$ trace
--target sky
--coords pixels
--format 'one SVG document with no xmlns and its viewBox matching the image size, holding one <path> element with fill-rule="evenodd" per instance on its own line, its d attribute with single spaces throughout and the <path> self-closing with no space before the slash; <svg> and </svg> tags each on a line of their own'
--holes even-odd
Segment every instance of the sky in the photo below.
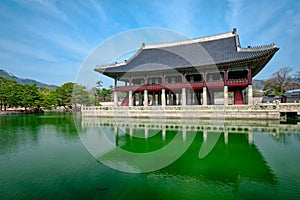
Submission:
<svg viewBox="0 0 300 200">
<path fill-rule="evenodd" d="M 262 71 L 254 79 L 267 79 L 276 71 L 284 66 L 293 68 L 292 74 L 299 70 L 300 56 L 300 0 L 294 0 L 211 0 L 153 0 L 149 1 L 137 0 L 56 0 L 0 0 L 0 68 L 12 73 L 17 76 L 24 78 L 31 78 L 49 84 L 59 85 L 70 81 L 75 82 L 79 71 L 85 60 L 95 48 L 112 37 L 126 31 L 150 27 L 161 28 L 175 31 L 184 35 L 188 38 L 197 38 L 231 31 L 235 27 L 238 31 L 242 47 L 262 45 L 275 43 L 280 49 Z M 106 78 L 104 86 L 113 83 Z"/>
</svg>

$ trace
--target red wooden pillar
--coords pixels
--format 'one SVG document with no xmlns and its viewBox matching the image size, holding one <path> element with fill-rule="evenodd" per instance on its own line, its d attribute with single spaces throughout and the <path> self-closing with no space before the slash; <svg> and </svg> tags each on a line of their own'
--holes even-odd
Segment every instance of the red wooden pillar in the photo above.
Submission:
<svg viewBox="0 0 300 200">
<path fill-rule="evenodd" d="M 144 85 L 147 85 L 147 76 L 145 74 L 144 81 Z"/>
<path fill-rule="evenodd" d="M 129 81 L 131 87 L 132 85 L 132 78 L 130 74 Z"/>
<path fill-rule="evenodd" d="M 248 84 L 251 85 L 252 85 L 252 68 L 249 67 L 248 70 Z"/>
<path fill-rule="evenodd" d="M 207 78 L 207 76 L 206 78 L 207 74 L 205 70 L 203 74 L 204 78 L 203 76 L 204 80 L 204 86 L 208 85 L 206 84 Z"/>
<path fill-rule="evenodd" d="M 116 89 L 117 85 L 117 79 L 115 77 L 114 82 L 114 89 Z"/>
<path fill-rule="evenodd" d="M 182 84 L 186 83 L 185 82 L 185 77 L 183 73 L 181 75 L 182 80 Z"/>
</svg>

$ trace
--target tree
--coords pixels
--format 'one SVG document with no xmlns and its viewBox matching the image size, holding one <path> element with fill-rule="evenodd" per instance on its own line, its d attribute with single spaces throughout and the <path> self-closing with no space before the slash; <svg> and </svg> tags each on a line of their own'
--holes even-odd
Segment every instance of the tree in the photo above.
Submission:
<svg viewBox="0 0 300 200">
<path fill-rule="evenodd" d="M 26 111 L 28 107 L 36 110 L 39 111 L 40 111 L 41 105 L 41 96 L 36 85 L 34 84 L 32 85 L 22 85 L 23 87 L 23 89 L 21 93 L 22 97 L 22 101 L 20 102 L 21 106 L 25 108 Z"/>
<path fill-rule="evenodd" d="M 293 77 L 293 80 L 292 89 L 300 89 L 300 71 L 299 71 L 295 73 Z"/>
<path fill-rule="evenodd" d="M 100 89 L 96 89 L 96 94 L 98 101 L 107 102 L 111 101 L 112 99 L 113 90 L 113 86 L 109 86 L 109 88 L 108 89 L 104 88 Z"/>
<path fill-rule="evenodd" d="M 100 90 L 102 86 L 103 82 L 100 80 L 96 82 L 96 88 Z"/>
<path fill-rule="evenodd" d="M 57 104 L 57 100 L 56 96 L 55 91 L 48 87 L 44 88 L 39 88 L 39 92 L 41 96 L 40 103 L 41 107 L 45 109 L 53 109 L 51 108 Z"/>
<path fill-rule="evenodd" d="M 75 84 L 74 84 L 72 97 L 72 101 L 75 106 L 75 109 L 77 104 L 84 105 L 92 105 L 92 99 L 91 95 L 87 92 L 86 87 L 81 85 Z"/>
<path fill-rule="evenodd" d="M 297 71 L 294 76 L 294 81 L 299 84 L 300 84 L 300 71 Z"/>
<path fill-rule="evenodd" d="M 263 93 L 261 92 L 259 92 L 261 91 L 255 88 L 253 88 L 253 97 L 259 97 L 263 96 Z"/>
<path fill-rule="evenodd" d="M 292 76 L 288 74 L 292 71 L 292 68 L 288 67 L 286 67 L 278 70 L 277 72 L 273 73 L 271 77 L 267 81 L 264 90 L 265 90 L 265 94 L 269 94 L 272 93 L 276 95 L 278 95 L 282 94 L 286 91 L 292 88 L 292 82 L 293 84 L 292 77 Z"/>
<path fill-rule="evenodd" d="M 62 85 L 54 90 L 47 88 L 39 88 L 35 85 L 26 85 L 18 84 L 15 80 L 10 80 L 0 77 L 0 111 L 4 106 L 4 111 L 9 107 L 22 107 L 26 109 L 24 110 L 30 109 L 36 111 L 40 111 L 43 109 L 52 109 L 52 107 L 63 106 L 67 110 L 72 109 L 74 103 L 75 108 L 77 104 L 84 105 L 91 105 L 96 102 L 95 97 L 95 91 L 88 91 L 86 87 L 84 86 L 69 82 Z M 110 88 L 109 90 L 106 89 L 102 92 L 106 94 L 103 96 L 110 96 L 105 93 L 112 93 Z M 98 87 L 101 87 L 101 82 L 98 82 Z"/>
<path fill-rule="evenodd" d="M 8 102 L 8 104 L 12 107 L 18 107 L 22 105 L 23 97 L 23 90 L 24 86 L 20 84 L 14 84 L 13 89 L 12 87 L 12 92 L 11 97 Z"/>
<path fill-rule="evenodd" d="M 5 111 L 6 110 L 8 105 L 9 105 L 9 102 L 11 102 L 13 93 L 14 92 L 14 88 L 13 87 L 16 83 L 17 82 L 13 80 L 9 80 L 2 77 L 0 77 L 0 109 L 1 111 L 3 106 Z"/>
<path fill-rule="evenodd" d="M 67 110 L 71 108 L 72 108 L 72 95 L 74 83 L 69 82 L 67 83 L 66 83 L 61 86 L 56 88 L 55 90 L 56 106 L 62 106 Z"/>
</svg>

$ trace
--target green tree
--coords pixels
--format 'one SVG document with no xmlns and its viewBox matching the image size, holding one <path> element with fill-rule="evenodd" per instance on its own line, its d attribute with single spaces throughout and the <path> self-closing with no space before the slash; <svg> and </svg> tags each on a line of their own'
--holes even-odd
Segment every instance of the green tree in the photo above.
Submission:
<svg viewBox="0 0 300 200">
<path fill-rule="evenodd" d="M 112 84 L 107 90 L 107 88 L 103 88 L 99 90 L 99 89 L 95 92 L 97 92 L 96 94 L 98 95 L 96 95 L 98 98 L 97 97 L 98 101 L 107 102 L 112 101 L 113 88 Z"/>
<path fill-rule="evenodd" d="M 86 87 L 81 85 L 75 84 L 74 84 L 72 97 L 72 101 L 75 107 L 75 109 L 78 104 L 81 105 L 92 105 L 92 95 L 90 95 L 86 89 Z"/>
<path fill-rule="evenodd" d="M 25 108 L 26 111 L 28 107 L 29 108 L 34 109 L 38 111 L 40 110 L 42 105 L 41 103 L 41 99 L 42 99 L 40 94 L 38 90 L 38 87 L 34 84 L 32 85 L 22 85 L 23 87 L 23 89 L 21 93 L 22 97 L 21 106 Z"/>
<path fill-rule="evenodd" d="M 56 106 L 62 106 L 66 109 L 64 110 L 68 110 L 72 108 L 72 95 L 74 83 L 69 82 L 67 83 L 66 83 L 61 86 L 56 88 L 55 91 Z"/>
<path fill-rule="evenodd" d="M 56 96 L 55 91 L 50 88 L 46 87 L 48 88 L 39 88 L 39 92 L 41 96 L 40 102 L 41 100 L 40 104 L 42 108 L 51 110 L 53 106 L 55 106 L 57 104 L 57 100 Z"/>
<path fill-rule="evenodd" d="M 24 86 L 20 84 L 14 84 L 11 93 L 12 91 L 11 95 L 11 99 L 10 97 L 8 104 L 11 106 L 9 107 L 18 107 L 22 105 L 23 99 L 23 92 L 24 94 L 23 90 Z"/>
<path fill-rule="evenodd" d="M 0 110 L 2 110 L 4 106 L 4 110 L 6 110 L 8 105 L 9 105 L 9 102 L 11 102 L 14 90 L 14 86 L 16 83 L 17 82 L 13 80 L 9 80 L 2 77 L 0 77 Z"/>
</svg>

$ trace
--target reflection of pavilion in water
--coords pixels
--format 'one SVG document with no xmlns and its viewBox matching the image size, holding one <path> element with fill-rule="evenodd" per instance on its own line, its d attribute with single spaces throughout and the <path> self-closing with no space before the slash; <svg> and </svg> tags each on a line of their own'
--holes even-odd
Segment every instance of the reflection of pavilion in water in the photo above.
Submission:
<svg viewBox="0 0 300 200">
<path fill-rule="evenodd" d="M 186 152 L 172 164 L 158 171 L 148 174 L 149 178 L 166 174 L 169 176 L 182 176 L 183 179 L 188 178 L 202 179 L 203 177 L 232 184 L 235 190 L 243 180 L 257 181 L 258 183 L 276 184 L 276 178 L 271 169 L 256 145 L 253 143 L 253 133 L 268 134 L 276 138 L 281 134 L 297 132 L 300 133 L 300 125 L 282 125 L 274 121 L 225 121 L 221 124 L 213 123 L 209 121 L 177 120 L 170 120 L 166 121 L 151 119 L 114 119 L 84 118 L 82 122 L 83 129 L 87 129 L 91 128 L 97 130 L 103 128 L 110 133 L 114 137 L 113 141 L 117 148 L 121 148 L 128 151 L 134 151 L 137 145 L 139 148 L 139 153 L 158 150 L 174 139 L 174 135 L 181 134 L 182 138 L 181 142 L 185 142 L 191 135 L 195 134 L 195 138 Z M 105 152 L 105 155 L 113 154 L 114 149 Z"/>
<path fill-rule="evenodd" d="M 185 139 L 186 137 L 187 131 L 199 131 L 203 132 L 203 139 L 207 138 L 207 132 L 213 132 L 224 133 L 224 141 L 227 145 L 228 141 L 228 133 L 239 133 L 248 134 L 248 139 L 249 143 L 252 143 L 253 137 L 253 133 L 271 134 L 275 137 L 278 138 L 280 134 L 291 133 L 300 133 L 300 124 L 280 124 L 279 121 L 261 120 L 246 120 L 248 121 L 240 120 L 223 120 L 215 121 L 208 120 L 186 119 L 148 119 L 126 118 L 107 118 L 85 117 L 82 122 L 83 127 L 88 126 L 107 126 L 114 127 L 116 136 L 118 133 L 119 128 L 123 129 L 126 128 L 129 135 L 133 137 L 134 129 L 144 130 L 144 138 L 152 137 L 149 135 L 149 131 L 158 130 L 162 130 L 162 139 L 164 139 L 166 135 L 166 130 L 178 131 L 182 131 L 182 138 Z M 141 133 L 139 131 L 139 136 Z"/>
</svg>

